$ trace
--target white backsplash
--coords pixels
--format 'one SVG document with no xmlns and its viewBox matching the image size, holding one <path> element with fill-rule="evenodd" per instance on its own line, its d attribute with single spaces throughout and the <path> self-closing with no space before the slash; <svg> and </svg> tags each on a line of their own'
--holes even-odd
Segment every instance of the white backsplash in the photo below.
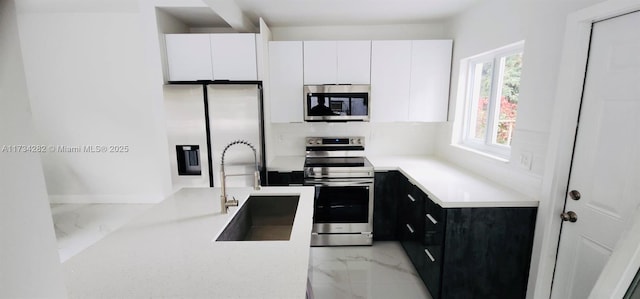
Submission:
<svg viewBox="0 0 640 299">
<path fill-rule="evenodd" d="M 314 122 L 314 123 L 271 124 L 271 131 L 272 141 L 268 142 L 267 149 L 274 156 L 304 156 L 305 149 L 304 138 L 310 136 L 365 136 L 366 155 L 432 155 L 435 149 L 434 145 L 436 133 L 437 123 L 383 123 L 361 122 L 335 123 Z"/>
</svg>

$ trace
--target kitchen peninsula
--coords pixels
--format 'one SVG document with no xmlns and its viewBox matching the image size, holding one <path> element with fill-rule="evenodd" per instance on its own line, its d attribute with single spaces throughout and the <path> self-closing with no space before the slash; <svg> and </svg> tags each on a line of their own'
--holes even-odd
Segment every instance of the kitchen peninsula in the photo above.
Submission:
<svg viewBox="0 0 640 299">
<path fill-rule="evenodd" d="M 220 213 L 220 188 L 183 188 L 139 217 L 63 264 L 69 298 L 141 298 L 160 297 L 207 298 L 304 298 L 306 291 L 313 207 L 313 187 L 264 187 L 257 191 L 250 188 L 229 188 L 227 193 L 240 201 L 240 206 L 231 208 L 228 214 Z M 217 237 L 250 195 L 300 195 L 289 241 L 253 241 L 215 242 Z"/>
</svg>

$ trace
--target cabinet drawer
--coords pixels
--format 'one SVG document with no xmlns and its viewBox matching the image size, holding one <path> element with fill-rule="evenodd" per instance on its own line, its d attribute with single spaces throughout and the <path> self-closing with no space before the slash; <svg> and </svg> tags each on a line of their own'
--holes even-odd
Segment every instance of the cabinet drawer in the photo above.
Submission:
<svg viewBox="0 0 640 299">
<path fill-rule="evenodd" d="M 417 268 L 418 272 L 433 298 L 439 298 L 441 285 L 442 251 L 442 246 L 422 246 L 420 250 L 422 262 Z"/>
<path fill-rule="evenodd" d="M 443 223 L 445 214 L 444 215 L 445 210 L 437 204 L 435 203 L 427 197 L 425 201 L 425 213 L 430 215 L 429 219 L 433 221 L 431 222 Z"/>
<path fill-rule="evenodd" d="M 418 242 L 420 239 L 420 229 L 418 225 L 411 221 L 403 221 L 400 226 L 399 229 L 400 231 L 401 241 L 408 240 L 410 240 Z"/>
<path fill-rule="evenodd" d="M 404 202 L 400 205 L 405 208 L 401 210 L 401 217 L 406 217 L 412 219 L 417 226 L 419 221 L 421 226 L 423 212 L 425 208 L 425 197 L 416 186 L 410 185 L 405 195 L 400 199 Z"/>
<path fill-rule="evenodd" d="M 425 211 L 423 215 L 424 229 L 424 236 L 423 245 L 428 246 L 442 246 L 444 239 L 444 229 L 445 217 L 444 210 L 439 206 L 431 201 L 428 198 L 425 202 Z"/>
<path fill-rule="evenodd" d="M 427 198 L 426 194 L 420 189 L 416 186 L 412 184 L 408 190 L 407 191 L 408 195 L 418 200 L 423 201 L 424 201 L 425 198 Z"/>
<path fill-rule="evenodd" d="M 421 239 L 420 228 L 412 223 L 408 223 L 404 222 L 399 228 L 400 239 L 403 247 L 409 258 L 415 266 L 419 265 L 423 263 L 423 257 L 421 253 L 422 244 L 421 243 Z"/>
<path fill-rule="evenodd" d="M 418 271 L 423 281 L 431 294 L 432 298 L 440 298 L 441 281 L 442 273 L 442 267 L 444 255 L 443 249 L 444 247 L 445 223 L 445 210 L 426 197 L 424 207 L 423 221 L 424 225 L 424 231 L 421 250 L 423 255 L 423 263 L 418 267 Z"/>
<path fill-rule="evenodd" d="M 426 213 L 423 221 L 424 225 L 424 231 L 422 243 L 425 246 L 432 246 L 436 245 L 439 246 L 443 245 L 444 237 L 444 226 L 443 222 L 433 222 L 436 220 L 428 213 Z"/>
</svg>

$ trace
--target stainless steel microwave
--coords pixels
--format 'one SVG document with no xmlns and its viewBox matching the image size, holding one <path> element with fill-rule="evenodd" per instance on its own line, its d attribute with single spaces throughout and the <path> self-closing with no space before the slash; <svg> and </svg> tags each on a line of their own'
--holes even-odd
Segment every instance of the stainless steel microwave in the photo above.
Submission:
<svg viewBox="0 0 640 299">
<path fill-rule="evenodd" d="M 370 85 L 304 85 L 304 121 L 369 121 L 370 117 Z"/>
</svg>

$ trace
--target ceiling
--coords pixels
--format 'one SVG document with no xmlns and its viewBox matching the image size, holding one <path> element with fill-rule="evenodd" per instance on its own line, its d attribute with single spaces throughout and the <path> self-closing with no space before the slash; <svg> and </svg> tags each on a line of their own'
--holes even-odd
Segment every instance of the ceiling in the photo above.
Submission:
<svg viewBox="0 0 640 299">
<path fill-rule="evenodd" d="M 16 9 L 20 12 L 51 13 L 91 13 L 114 12 L 135 12 L 139 11 L 138 1 L 128 0 L 16 0 Z"/>
<path fill-rule="evenodd" d="M 307 26 L 413 24 L 434 22 L 450 17 L 470 7 L 480 0 L 206 0 L 214 5 L 218 1 L 224 5 L 236 5 L 254 25 L 258 25 L 258 20 L 261 16 L 269 26 Z M 139 1 L 131 0 L 20 0 L 16 2 L 19 10 L 25 11 L 48 12 L 96 12 L 139 11 Z M 168 3 L 172 4 L 161 8 L 190 27 L 230 27 L 213 9 L 207 6 L 204 1 L 192 0 L 181 2 L 177 0 L 153 0 L 157 3 Z M 180 7 L 182 3 L 191 7 Z M 195 3 L 199 7 L 193 7 Z"/>
<path fill-rule="evenodd" d="M 443 19 L 459 13 L 479 0 L 234 0 L 252 22 L 256 22 L 261 16 L 269 26 L 312 26 L 335 25 L 370 25 L 393 24 L 410 24 L 431 22 Z"/>
<path fill-rule="evenodd" d="M 164 7 L 159 9 L 164 11 L 180 21 L 189 27 L 229 27 L 228 23 L 211 9 L 208 7 Z"/>
</svg>

